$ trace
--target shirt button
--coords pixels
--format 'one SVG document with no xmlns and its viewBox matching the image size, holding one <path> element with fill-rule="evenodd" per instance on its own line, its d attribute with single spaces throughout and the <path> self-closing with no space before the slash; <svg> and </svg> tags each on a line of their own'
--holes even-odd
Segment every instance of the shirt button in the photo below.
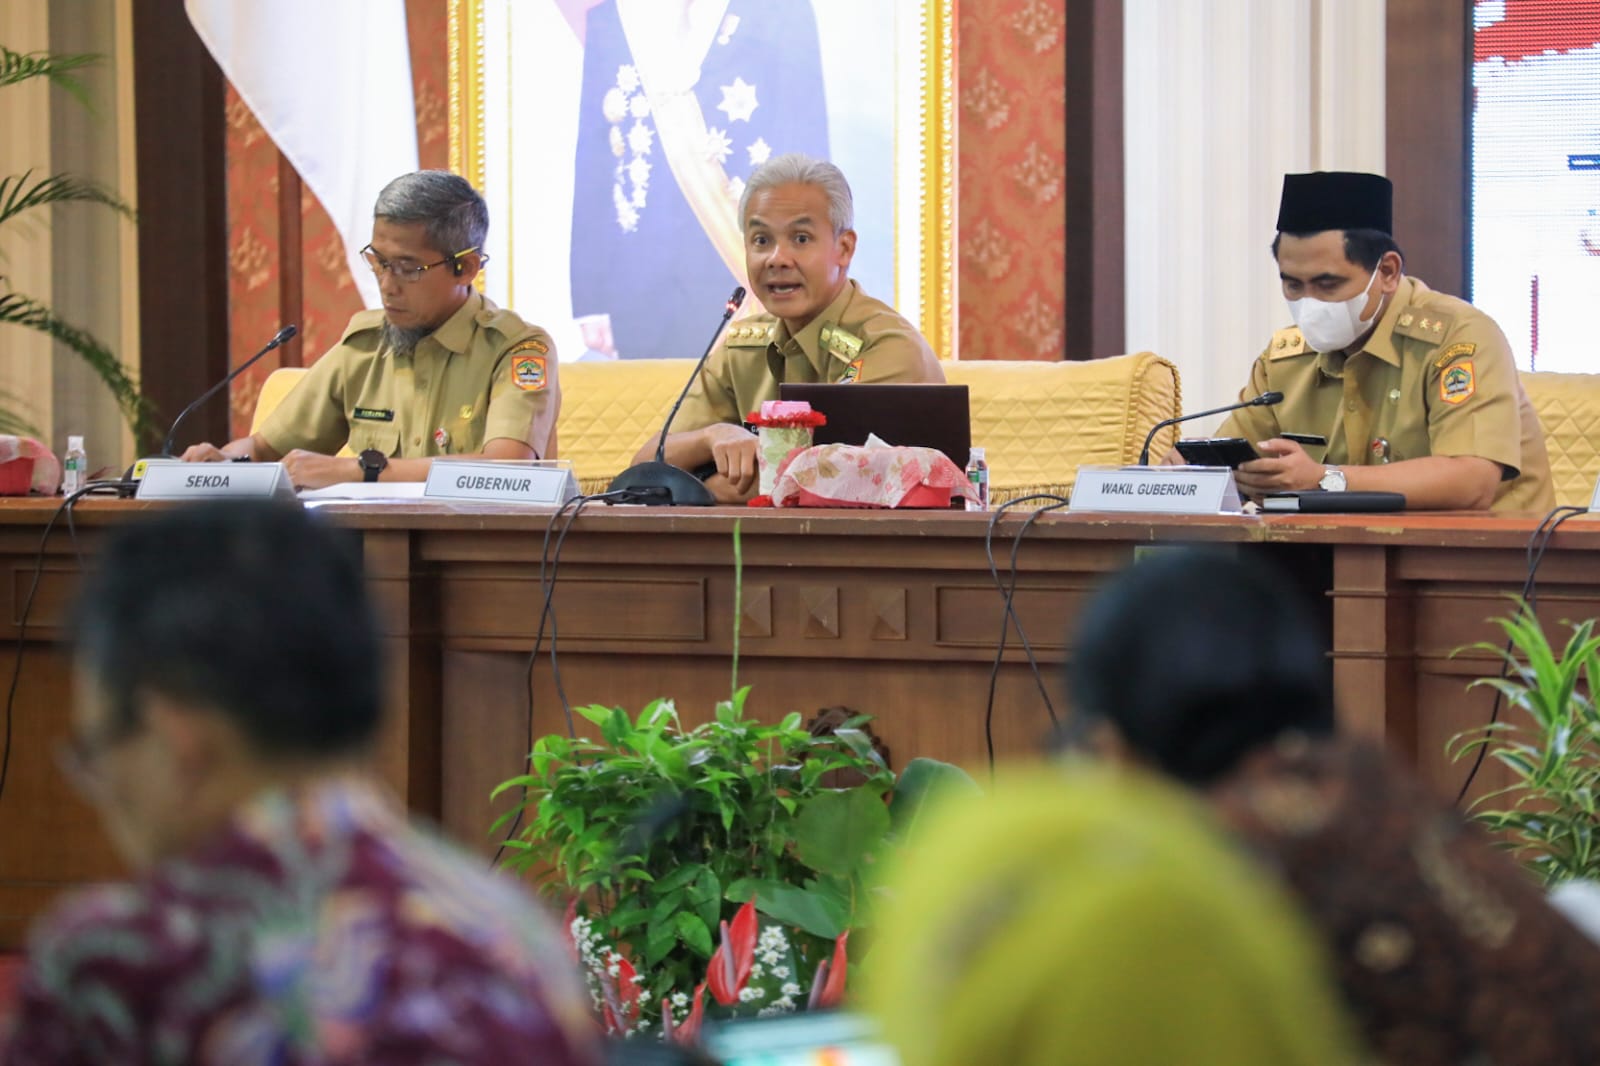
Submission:
<svg viewBox="0 0 1600 1066">
<path fill-rule="evenodd" d="M 413 442 L 414 446 L 420 446 L 422 437 L 418 436 L 413 438 Z"/>
<path fill-rule="evenodd" d="M 1347 411 L 1354 412 L 1357 408 L 1355 401 L 1347 402 L 1346 407 Z"/>
</svg>

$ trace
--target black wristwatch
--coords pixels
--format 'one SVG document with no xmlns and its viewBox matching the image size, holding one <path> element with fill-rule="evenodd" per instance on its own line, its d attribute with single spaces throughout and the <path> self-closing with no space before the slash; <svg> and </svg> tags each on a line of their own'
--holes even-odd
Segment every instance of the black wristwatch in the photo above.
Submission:
<svg viewBox="0 0 1600 1066">
<path fill-rule="evenodd" d="M 358 462 L 363 472 L 363 482 L 372 483 L 378 481 L 381 472 L 387 467 L 389 460 L 387 455 L 376 449 L 368 449 L 361 452 L 358 457 Z"/>
</svg>

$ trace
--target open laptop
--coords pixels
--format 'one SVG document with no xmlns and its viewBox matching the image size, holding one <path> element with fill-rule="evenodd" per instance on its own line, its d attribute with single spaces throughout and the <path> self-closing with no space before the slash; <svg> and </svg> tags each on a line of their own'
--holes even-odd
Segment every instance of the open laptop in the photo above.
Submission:
<svg viewBox="0 0 1600 1066">
<path fill-rule="evenodd" d="M 787 401 L 804 401 L 827 417 L 827 424 L 814 431 L 814 444 L 840 443 L 862 445 L 872 433 L 891 445 L 937 448 L 962 470 L 967 466 L 971 445 L 969 394 L 967 385 L 935 384 L 780 383 L 779 399 Z"/>
</svg>

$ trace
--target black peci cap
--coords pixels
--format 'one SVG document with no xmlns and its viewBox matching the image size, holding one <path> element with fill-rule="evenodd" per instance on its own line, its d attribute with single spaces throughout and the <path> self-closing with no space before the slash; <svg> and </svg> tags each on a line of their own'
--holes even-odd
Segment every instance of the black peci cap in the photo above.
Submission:
<svg viewBox="0 0 1600 1066">
<path fill-rule="evenodd" d="M 1355 172 L 1315 172 L 1285 175 L 1277 224 L 1277 232 L 1302 235 L 1332 230 L 1376 230 L 1392 236 L 1392 182 L 1380 175 Z"/>
</svg>

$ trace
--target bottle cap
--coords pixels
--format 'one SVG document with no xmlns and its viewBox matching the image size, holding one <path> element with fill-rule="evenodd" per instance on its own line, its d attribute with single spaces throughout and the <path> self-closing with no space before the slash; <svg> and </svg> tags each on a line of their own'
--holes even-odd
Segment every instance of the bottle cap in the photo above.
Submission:
<svg viewBox="0 0 1600 1066">
<path fill-rule="evenodd" d="M 969 462 L 978 460 L 982 460 L 986 458 L 985 449 L 982 447 L 971 447 L 969 454 Z"/>
<path fill-rule="evenodd" d="M 79 451 L 83 450 L 83 437 L 79 435 L 69 435 L 67 439 L 67 451 Z"/>
</svg>

